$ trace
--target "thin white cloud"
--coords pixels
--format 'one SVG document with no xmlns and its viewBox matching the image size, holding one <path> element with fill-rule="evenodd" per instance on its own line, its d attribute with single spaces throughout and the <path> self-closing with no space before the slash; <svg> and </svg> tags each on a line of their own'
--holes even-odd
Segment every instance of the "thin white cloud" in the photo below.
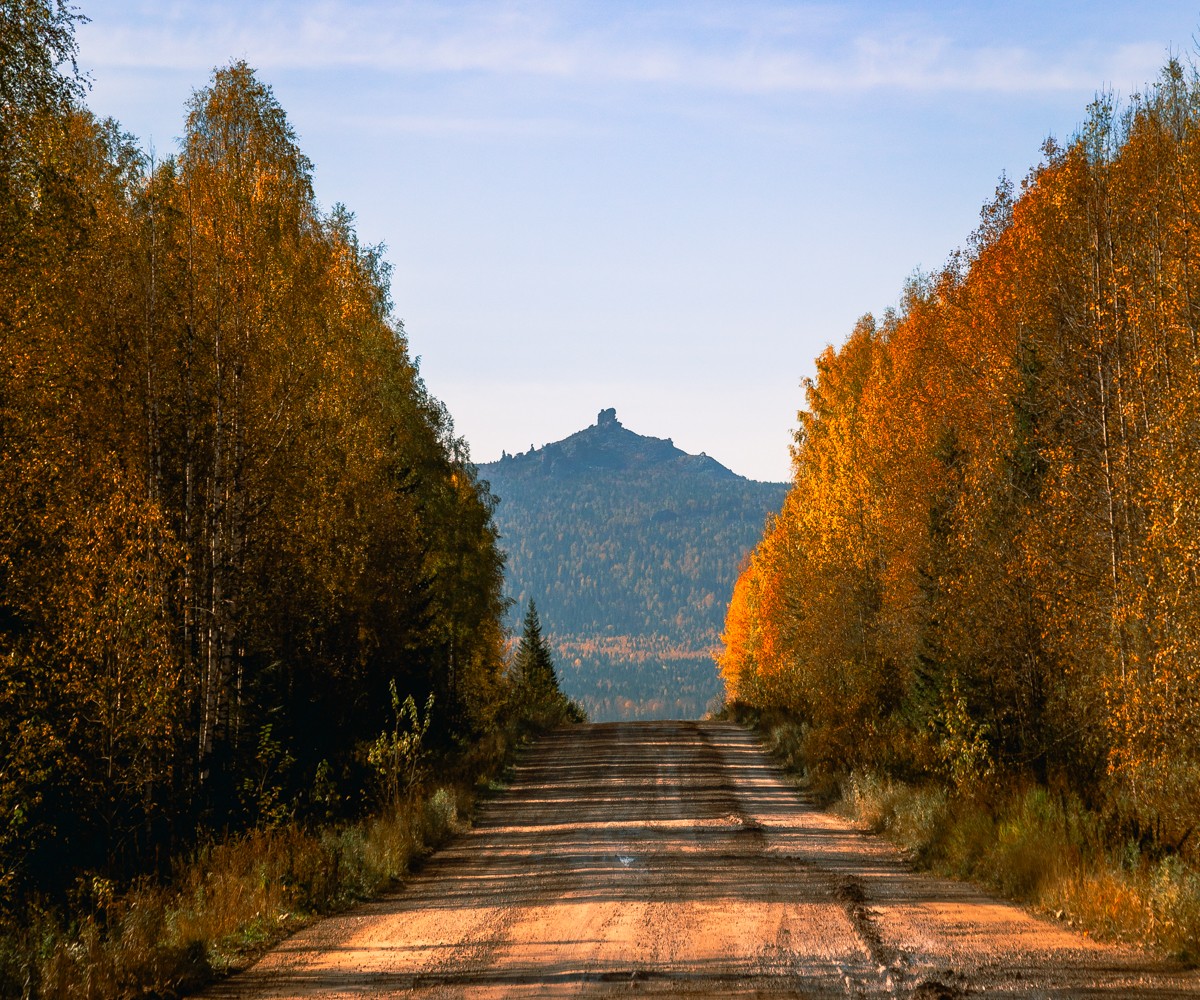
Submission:
<svg viewBox="0 0 1200 1000">
<path fill-rule="evenodd" d="M 421 135 L 441 137 L 465 136 L 477 137 L 529 138 L 595 135 L 600 128 L 573 121 L 549 118 L 487 117 L 397 114 L 393 115 L 337 115 L 336 124 L 342 128 L 374 134 Z"/>
<path fill-rule="evenodd" d="M 886 90 L 914 91 L 1047 92 L 1093 87 L 1100 79 L 1123 83 L 1152 76 L 1166 55 L 1161 45 L 1132 43 L 1104 50 L 1082 44 L 1057 50 L 1005 44 L 973 44 L 931 32 L 895 30 L 895 25 L 866 29 L 826 6 L 747 6 L 741 21 L 715 18 L 710 8 L 689 19 L 686 7 L 652 17 L 615 17 L 601 24 L 560 13 L 568 8 L 522 3 L 461 5 L 416 3 L 385 5 L 298 1 L 291 4 L 266 4 L 247 11 L 244 4 L 177 3 L 163 13 L 152 8 L 118 19 L 100 10 L 86 29 L 84 56 L 94 70 L 166 69 L 204 72 L 230 58 L 244 57 L 264 71 L 357 69 L 389 76 L 474 74 L 510 78 L 542 78 L 568 83 L 664 86 L 754 95 L 859 93 Z"/>
</svg>

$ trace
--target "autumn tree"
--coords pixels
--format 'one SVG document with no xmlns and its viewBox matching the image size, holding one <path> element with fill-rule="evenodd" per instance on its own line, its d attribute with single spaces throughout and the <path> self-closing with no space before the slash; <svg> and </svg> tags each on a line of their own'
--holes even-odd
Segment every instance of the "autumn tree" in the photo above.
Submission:
<svg viewBox="0 0 1200 1000">
<path fill-rule="evenodd" d="M 843 346 L 821 355 L 796 437 L 793 492 L 755 550 L 733 594 L 721 663 L 731 697 L 785 707 L 807 723 L 809 759 L 827 768 L 868 767 L 939 776 L 968 791 L 992 783 L 1033 781 L 1073 789 L 1130 831 L 1152 830 L 1169 847 L 1186 841 L 1199 803 L 1195 648 L 1200 630 L 1195 587 L 1197 371 L 1195 229 L 1200 81 L 1174 60 L 1156 83 L 1121 111 L 1105 96 L 1095 102 L 1081 131 L 1066 147 L 1047 141 L 1044 160 L 1017 188 L 1003 179 L 969 242 L 940 273 L 911 281 L 895 314 L 861 321 Z"/>
<path fill-rule="evenodd" d="M 61 899 L 84 870 L 123 880 L 162 866 L 204 832 L 328 813 L 327 801 L 362 807 L 371 741 L 388 725 L 388 693 L 436 707 L 421 720 L 442 760 L 493 746 L 507 702 L 502 565 L 492 518 L 495 503 L 441 404 L 429 394 L 394 318 L 382 249 L 360 245 L 346 209 L 321 212 L 312 194 L 311 168 L 270 88 L 243 62 L 222 69 L 191 99 L 180 155 L 154 161 L 112 122 L 98 122 L 82 104 L 83 86 L 70 71 L 76 15 L 65 5 L 25 1 L 0 7 L 0 187 L 0 688 L 0 912 L 44 892 Z M 319 805 L 309 800 L 316 775 L 340 792 Z"/>
</svg>

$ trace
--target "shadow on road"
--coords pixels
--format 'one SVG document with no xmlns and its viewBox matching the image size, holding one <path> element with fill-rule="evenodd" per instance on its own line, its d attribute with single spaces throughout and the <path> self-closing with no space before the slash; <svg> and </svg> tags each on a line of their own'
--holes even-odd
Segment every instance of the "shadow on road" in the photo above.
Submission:
<svg viewBox="0 0 1200 1000">
<path fill-rule="evenodd" d="M 208 992 L 210 998 L 322 997 L 410 995 L 447 996 L 603 995 L 630 991 L 693 996 L 994 996 L 1171 998 L 1197 995 L 1200 979 L 1157 969 L 1127 953 L 1109 953 L 956 882 L 913 875 L 889 847 L 804 804 L 747 732 L 733 724 L 650 722 L 603 724 L 563 729 L 544 737 L 518 764 L 512 787 L 482 808 L 474 829 L 441 852 L 398 892 L 296 936 L 252 971 Z"/>
</svg>

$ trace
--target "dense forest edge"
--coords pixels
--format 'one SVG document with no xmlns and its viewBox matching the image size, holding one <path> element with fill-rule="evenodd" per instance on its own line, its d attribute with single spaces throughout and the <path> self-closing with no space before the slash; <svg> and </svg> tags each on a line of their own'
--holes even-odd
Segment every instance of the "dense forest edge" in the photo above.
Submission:
<svg viewBox="0 0 1200 1000">
<path fill-rule="evenodd" d="M 346 208 L 322 212 L 314 200 L 311 167 L 270 88 L 243 62 L 220 69 L 190 98 L 178 155 L 150 157 L 114 122 L 91 115 L 75 60 L 76 9 L 58 0 L 0 4 L 0 747 L 0 996 L 41 997 L 176 996 L 306 919 L 378 890 L 456 826 L 473 793 L 497 778 L 509 751 L 534 729 L 577 717 L 542 658 L 528 671 L 529 643 L 511 644 L 491 496 L 442 404 L 427 392 L 392 309 L 382 249 L 360 244 Z"/>
<path fill-rule="evenodd" d="M 985 882 L 1105 936 L 1150 944 L 1194 961 L 1200 956 L 1200 314 L 1200 81 L 1194 68 L 1171 59 L 1157 82 L 1123 105 L 1100 96 L 1070 143 L 1045 142 L 1042 161 L 1017 188 L 1003 179 L 970 241 L 939 273 L 912 278 L 897 310 L 861 319 L 845 343 L 819 357 L 794 440 L 792 490 L 740 574 L 728 612 L 719 662 L 732 713 L 760 722 L 771 743 L 807 775 L 812 790 L 907 844 L 926 862 Z"/>
</svg>

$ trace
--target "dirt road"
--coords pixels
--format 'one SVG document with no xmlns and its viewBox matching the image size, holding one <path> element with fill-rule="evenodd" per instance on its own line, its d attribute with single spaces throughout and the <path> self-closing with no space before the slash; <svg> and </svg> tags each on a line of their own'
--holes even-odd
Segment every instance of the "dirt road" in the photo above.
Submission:
<svg viewBox="0 0 1200 1000">
<path fill-rule="evenodd" d="M 1158 967 L 1133 952 L 1106 947 L 954 882 L 912 874 L 886 844 L 802 803 L 747 733 L 734 725 L 681 722 L 595 725 L 552 734 L 526 755 L 512 788 L 485 807 L 475 828 L 438 855 L 395 895 L 301 931 L 247 972 L 206 993 L 213 1000 L 284 998 L 601 996 L 634 993 L 695 996 L 892 997 L 1200 997 L 1200 975 Z"/>
</svg>

